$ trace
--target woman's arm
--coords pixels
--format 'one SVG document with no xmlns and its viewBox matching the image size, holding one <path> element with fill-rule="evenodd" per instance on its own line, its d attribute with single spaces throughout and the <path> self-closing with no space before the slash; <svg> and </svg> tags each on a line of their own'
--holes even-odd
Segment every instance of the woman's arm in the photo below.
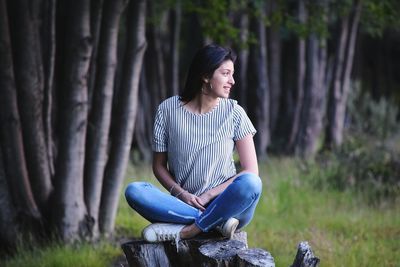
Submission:
<svg viewBox="0 0 400 267">
<path fill-rule="evenodd" d="M 180 189 L 184 190 L 183 189 L 179 187 L 170 173 L 167 167 L 167 153 L 165 152 L 154 152 L 153 155 L 153 162 L 152 166 L 154 175 L 163 186 L 165 188 L 169 191 L 171 191 L 171 189 L 174 185 L 174 192 L 178 193 L 179 188 Z"/>
<path fill-rule="evenodd" d="M 168 159 L 166 152 L 153 152 L 153 162 L 152 166 L 154 174 L 158 180 L 170 193 L 183 201 L 188 204 L 197 208 L 201 210 L 205 210 L 204 204 L 200 198 L 190 193 L 185 190 L 176 182 L 174 178 L 169 171 L 167 167 L 167 163 Z"/>
<path fill-rule="evenodd" d="M 258 166 L 256 153 L 252 133 L 237 141 L 236 142 L 236 148 L 238 153 L 241 166 L 241 171 L 236 175 L 230 179 L 216 187 L 200 195 L 203 204 L 207 203 L 213 199 L 226 189 L 239 175 L 246 172 L 250 172 L 258 175 Z"/>
</svg>

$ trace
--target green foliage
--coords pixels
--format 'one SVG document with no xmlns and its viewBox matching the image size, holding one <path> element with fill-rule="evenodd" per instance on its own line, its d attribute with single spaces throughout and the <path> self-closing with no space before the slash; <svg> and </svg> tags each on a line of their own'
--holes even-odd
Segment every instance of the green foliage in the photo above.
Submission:
<svg viewBox="0 0 400 267">
<path fill-rule="evenodd" d="M 400 111 L 399 108 L 393 100 L 383 97 L 377 101 L 374 100 L 368 92 L 362 92 L 358 83 L 355 81 L 349 95 L 347 107 L 348 119 L 348 127 L 351 134 L 360 135 L 366 135 L 378 138 L 383 140 L 400 131 L 400 126 L 397 117 Z"/>
<path fill-rule="evenodd" d="M 396 0 L 363 0 L 363 11 L 362 15 L 361 20 L 362 29 L 366 32 L 373 36 L 382 37 L 383 32 L 387 29 L 399 29 L 400 25 L 400 1 Z"/>
<path fill-rule="evenodd" d="M 149 8 L 151 12 L 147 12 L 150 13 L 147 15 L 149 15 L 146 19 L 146 23 L 152 24 L 156 27 L 165 27 L 168 25 L 162 25 L 162 19 L 164 14 L 169 11 L 172 10 L 178 6 L 181 2 L 181 0 L 163 0 L 161 1 L 153 1 L 149 2 Z"/>
<path fill-rule="evenodd" d="M 306 6 L 307 6 L 308 13 L 307 26 L 309 29 L 309 33 L 316 33 L 321 36 L 324 37 L 328 37 L 328 18 L 327 20 L 329 9 L 328 11 L 328 6 L 323 2 L 325 1 L 309 1 Z"/>
<path fill-rule="evenodd" d="M 285 21 L 285 25 L 288 30 L 289 28 L 289 31 L 293 32 L 298 36 L 302 38 L 304 38 L 308 36 L 308 28 L 306 24 L 298 21 L 296 17 L 292 16 L 287 16 Z"/>
<path fill-rule="evenodd" d="M 314 162 L 309 162 L 304 165 L 304 174 L 307 181 L 314 187 L 321 190 L 331 190 L 348 191 L 352 193 L 358 193 L 361 198 L 365 200 L 370 204 L 379 205 L 389 202 L 396 202 L 400 193 L 400 156 L 399 152 L 393 151 L 379 143 L 375 143 L 368 139 L 358 136 L 349 138 L 342 146 L 332 151 L 327 151 L 319 155 Z"/>
<path fill-rule="evenodd" d="M 353 0 L 330 0 L 330 9 L 334 11 L 330 15 L 335 17 L 338 18 L 345 16 L 347 16 L 351 11 L 352 6 L 355 1 Z"/>
<path fill-rule="evenodd" d="M 305 17 L 305 21 L 300 21 L 298 14 L 298 7 L 297 5 L 292 9 L 287 1 L 286 5 L 281 4 L 279 10 L 283 17 L 280 21 L 288 31 L 293 33 L 301 38 L 305 38 L 311 34 L 315 34 L 320 37 L 325 38 L 329 36 L 328 25 L 328 12 L 331 12 L 328 7 L 327 2 L 319 1 L 306 1 L 306 7 L 305 5 L 306 12 Z"/>
<path fill-rule="evenodd" d="M 198 15 L 201 25 L 203 33 L 217 43 L 224 44 L 228 43 L 231 41 L 238 41 L 239 39 L 240 29 L 234 26 L 229 16 L 229 12 L 233 11 L 236 8 L 242 8 L 241 2 L 234 4 L 230 1 L 226 0 L 220 1 L 207 0 L 205 1 L 188 1 L 184 2 L 184 7 L 187 11 L 196 13 Z"/>
</svg>

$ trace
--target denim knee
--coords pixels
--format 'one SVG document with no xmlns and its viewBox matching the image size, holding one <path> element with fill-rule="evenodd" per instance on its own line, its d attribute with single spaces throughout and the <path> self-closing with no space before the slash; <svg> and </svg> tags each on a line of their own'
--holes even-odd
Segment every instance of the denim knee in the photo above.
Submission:
<svg viewBox="0 0 400 267">
<path fill-rule="evenodd" d="M 235 182 L 241 183 L 240 184 L 239 189 L 242 195 L 260 196 L 262 189 L 262 182 L 260 177 L 255 174 L 251 173 L 245 173 L 236 178 Z"/>
<path fill-rule="evenodd" d="M 149 186 L 150 184 L 146 182 L 133 182 L 127 185 L 125 192 L 125 197 L 129 204 L 132 205 L 136 203 L 142 199 L 144 195 L 145 194 L 143 189 L 145 186 Z"/>
</svg>

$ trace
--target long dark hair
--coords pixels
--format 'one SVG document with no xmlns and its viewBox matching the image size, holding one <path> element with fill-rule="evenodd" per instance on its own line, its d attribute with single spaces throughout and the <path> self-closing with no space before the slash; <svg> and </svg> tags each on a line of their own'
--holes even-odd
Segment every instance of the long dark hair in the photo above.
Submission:
<svg viewBox="0 0 400 267">
<path fill-rule="evenodd" d="M 201 90 L 204 78 L 211 78 L 215 70 L 226 60 L 230 60 L 234 63 L 236 59 L 236 55 L 233 50 L 214 44 L 210 44 L 205 46 L 198 50 L 193 59 L 190 65 L 186 81 L 184 88 L 180 95 L 180 100 L 187 103 L 188 102 L 195 98 L 195 97 Z"/>
</svg>

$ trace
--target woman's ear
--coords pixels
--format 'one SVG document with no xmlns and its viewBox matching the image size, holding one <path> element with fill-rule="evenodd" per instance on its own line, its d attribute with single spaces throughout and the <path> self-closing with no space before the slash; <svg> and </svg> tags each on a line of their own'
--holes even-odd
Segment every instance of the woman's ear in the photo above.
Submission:
<svg viewBox="0 0 400 267">
<path fill-rule="evenodd" d="M 208 77 L 204 76 L 203 77 L 202 79 L 204 83 L 209 83 L 209 79 L 210 80 Z"/>
</svg>

